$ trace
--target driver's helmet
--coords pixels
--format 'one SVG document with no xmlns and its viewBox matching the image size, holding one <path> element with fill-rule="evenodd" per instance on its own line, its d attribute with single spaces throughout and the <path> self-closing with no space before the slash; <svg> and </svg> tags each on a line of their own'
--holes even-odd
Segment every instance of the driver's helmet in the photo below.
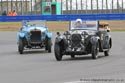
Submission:
<svg viewBox="0 0 125 83">
<path fill-rule="evenodd" d="M 76 23 L 78 23 L 82 24 L 82 19 L 76 19 Z"/>
<path fill-rule="evenodd" d="M 82 28 L 82 19 L 76 19 L 76 28 Z"/>
</svg>

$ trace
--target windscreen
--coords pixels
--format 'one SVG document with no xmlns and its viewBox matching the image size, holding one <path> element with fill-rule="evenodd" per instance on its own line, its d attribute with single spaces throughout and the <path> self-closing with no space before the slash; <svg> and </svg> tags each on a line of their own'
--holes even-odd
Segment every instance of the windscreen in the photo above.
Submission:
<svg viewBox="0 0 125 83">
<path fill-rule="evenodd" d="M 27 25 L 32 26 L 32 25 L 39 26 L 45 26 L 46 24 L 46 22 L 42 20 L 32 20 L 30 21 L 23 21 L 23 25 Z"/>
<path fill-rule="evenodd" d="M 73 30 L 73 29 L 77 29 L 90 30 L 97 30 L 98 28 L 98 22 L 96 21 L 85 21 L 79 22 L 75 21 L 71 21 L 70 25 L 70 29 Z"/>
</svg>

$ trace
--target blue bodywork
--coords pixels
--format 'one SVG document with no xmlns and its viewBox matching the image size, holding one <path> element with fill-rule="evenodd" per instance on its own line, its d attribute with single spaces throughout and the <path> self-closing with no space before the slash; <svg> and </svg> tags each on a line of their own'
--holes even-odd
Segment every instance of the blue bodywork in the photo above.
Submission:
<svg viewBox="0 0 125 83">
<path fill-rule="evenodd" d="M 18 47 L 20 43 L 20 40 L 22 42 L 23 40 L 23 43 L 24 47 L 28 48 L 32 48 L 38 46 L 41 48 L 42 47 L 46 46 L 45 43 L 46 45 L 46 40 L 53 38 L 52 37 L 52 33 L 50 33 L 48 32 L 48 28 L 46 26 L 46 21 L 39 21 L 35 20 L 37 21 L 24 21 L 22 22 L 22 26 L 18 32 L 17 34 L 18 38 Z M 31 35 L 33 37 L 31 41 Z M 32 41 L 34 42 L 31 42 Z"/>
</svg>

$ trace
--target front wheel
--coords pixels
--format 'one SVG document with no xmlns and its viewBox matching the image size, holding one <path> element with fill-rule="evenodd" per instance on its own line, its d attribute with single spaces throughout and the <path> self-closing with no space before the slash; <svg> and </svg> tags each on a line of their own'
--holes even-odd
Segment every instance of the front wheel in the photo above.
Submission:
<svg viewBox="0 0 125 83">
<path fill-rule="evenodd" d="M 99 47 L 99 43 L 97 41 L 97 44 L 92 46 L 92 59 L 97 59 L 98 57 Z"/>
<path fill-rule="evenodd" d="M 57 44 L 56 43 L 54 47 L 55 57 L 57 61 L 61 61 L 62 59 L 61 49 L 59 45 Z"/>
<path fill-rule="evenodd" d="M 23 54 L 24 46 L 23 42 L 24 41 L 20 40 L 18 48 L 19 53 L 22 54 Z"/>
</svg>

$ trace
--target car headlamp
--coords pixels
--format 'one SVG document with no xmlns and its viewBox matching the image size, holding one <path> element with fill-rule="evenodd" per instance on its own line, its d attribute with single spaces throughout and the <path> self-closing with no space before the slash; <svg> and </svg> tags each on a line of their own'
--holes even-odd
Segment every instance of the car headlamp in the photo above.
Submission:
<svg viewBox="0 0 125 83">
<path fill-rule="evenodd" d="M 44 36 L 45 36 L 45 32 L 41 32 L 41 35 Z"/>
<path fill-rule="evenodd" d="M 82 31 L 82 35 L 85 37 L 83 38 L 88 38 L 89 34 L 85 31 L 83 33 Z"/>
</svg>

